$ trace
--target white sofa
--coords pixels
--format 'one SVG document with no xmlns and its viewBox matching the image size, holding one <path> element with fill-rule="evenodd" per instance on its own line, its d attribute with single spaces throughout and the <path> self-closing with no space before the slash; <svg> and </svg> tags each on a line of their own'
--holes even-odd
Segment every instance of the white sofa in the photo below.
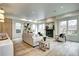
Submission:
<svg viewBox="0 0 79 59">
<path fill-rule="evenodd" d="M 39 42 L 42 38 L 43 40 L 43 37 L 32 33 L 26 32 L 24 33 L 23 33 L 22 37 L 23 41 L 29 44 L 34 47 L 40 44 L 39 43 Z"/>
<path fill-rule="evenodd" d="M 0 40 L 0 56 L 13 56 L 14 54 L 14 49 L 12 40 L 10 40 L 10 39 L 7 35 L 7 39 L 5 40 Z"/>
</svg>

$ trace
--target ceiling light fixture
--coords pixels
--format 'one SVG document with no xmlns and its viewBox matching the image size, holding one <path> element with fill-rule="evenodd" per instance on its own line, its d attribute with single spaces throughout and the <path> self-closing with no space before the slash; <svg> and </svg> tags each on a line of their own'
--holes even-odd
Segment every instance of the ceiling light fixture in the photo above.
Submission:
<svg viewBox="0 0 79 59">
<path fill-rule="evenodd" d="M 3 9 L 4 8 L 0 8 L 0 22 L 4 22 L 4 13 L 5 13 Z"/>
</svg>

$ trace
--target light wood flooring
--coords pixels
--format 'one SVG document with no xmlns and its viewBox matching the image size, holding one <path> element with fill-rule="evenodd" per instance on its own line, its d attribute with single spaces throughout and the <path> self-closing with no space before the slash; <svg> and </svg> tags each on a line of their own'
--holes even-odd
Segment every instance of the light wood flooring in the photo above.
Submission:
<svg viewBox="0 0 79 59">
<path fill-rule="evenodd" d="M 37 47 L 33 48 L 33 47 L 23 42 L 21 42 L 17 44 L 14 44 L 15 48 L 14 46 L 15 50 L 15 56 L 40 56 L 48 54 L 49 50 L 48 50 L 45 52 L 39 49 L 39 47 Z"/>
<path fill-rule="evenodd" d="M 34 48 L 31 46 L 23 42 L 24 41 L 15 40 L 14 43 L 14 50 L 15 56 L 78 56 L 79 54 L 79 43 L 73 42 L 69 42 L 69 41 L 61 43 L 62 42 L 50 42 L 50 49 L 44 52 L 45 51 L 40 50 L 38 46 Z"/>
</svg>

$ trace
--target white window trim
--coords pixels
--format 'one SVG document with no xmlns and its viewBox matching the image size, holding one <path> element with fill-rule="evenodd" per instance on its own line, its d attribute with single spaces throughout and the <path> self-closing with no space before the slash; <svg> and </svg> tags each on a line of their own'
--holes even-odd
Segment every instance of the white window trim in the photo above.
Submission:
<svg viewBox="0 0 79 59">
<path fill-rule="evenodd" d="M 58 33 L 60 34 L 59 30 L 60 32 L 60 27 L 59 29 L 60 25 L 59 26 L 60 22 L 65 21 L 67 21 L 67 28 L 66 26 L 67 30 L 66 35 L 72 36 L 76 36 L 78 34 L 74 34 L 70 35 L 68 33 L 68 21 L 70 20 L 62 20 L 58 22 L 58 29 L 59 27 Z M 72 20 L 77 20 L 77 31 L 78 29 L 78 19 L 77 18 L 75 19 L 69 19 Z"/>
</svg>

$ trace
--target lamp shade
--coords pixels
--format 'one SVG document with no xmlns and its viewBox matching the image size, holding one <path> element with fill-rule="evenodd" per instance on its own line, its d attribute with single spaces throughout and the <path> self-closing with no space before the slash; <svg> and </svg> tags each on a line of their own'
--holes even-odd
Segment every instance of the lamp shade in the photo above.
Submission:
<svg viewBox="0 0 79 59">
<path fill-rule="evenodd" d="M 1 14 L 5 13 L 3 9 L 4 8 L 0 8 L 0 14 Z"/>
<path fill-rule="evenodd" d="M 0 22 L 4 22 L 4 20 L 0 20 Z"/>
<path fill-rule="evenodd" d="M 0 14 L 0 20 L 3 19 L 4 19 L 4 15 L 2 14 Z"/>
<path fill-rule="evenodd" d="M 4 11 L 1 7 L 0 12 L 0 22 L 4 22 Z"/>
</svg>

